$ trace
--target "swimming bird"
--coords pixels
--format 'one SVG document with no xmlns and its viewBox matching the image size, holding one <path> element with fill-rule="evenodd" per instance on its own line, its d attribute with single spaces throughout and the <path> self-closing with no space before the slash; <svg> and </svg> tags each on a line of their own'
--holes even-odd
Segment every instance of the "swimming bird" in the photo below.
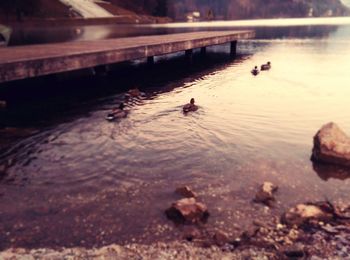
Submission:
<svg viewBox="0 0 350 260">
<path fill-rule="evenodd" d="M 261 65 L 261 71 L 268 70 L 272 69 L 271 68 L 271 62 L 267 62 L 267 64 L 265 64 Z"/>
<path fill-rule="evenodd" d="M 187 104 L 183 106 L 183 112 L 186 113 L 192 111 L 196 111 L 198 108 L 199 107 L 195 105 L 195 101 L 194 98 L 191 98 L 190 103 Z"/>
<path fill-rule="evenodd" d="M 255 66 L 253 70 L 250 72 L 255 76 L 257 76 L 258 75 L 260 71 L 259 71 L 257 66 Z"/>
<path fill-rule="evenodd" d="M 137 88 L 132 89 L 128 90 L 127 94 L 132 97 L 137 97 L 141 96 L 141 91 Z"/>
<path fill-rule="evenodd" d="M 116 119 L 125 118 L 127 115 L 127 111 L 124 110 L 125 105 L 123 104 L 125 103 L 121 103 L 118 108 L 113 109 L 111 113 L 110 113 L 106 116 L 106 120 L 111 121 Z"/>
<path fill-rule="evenodd" d="M 145 97 L 145 93 L 141 92 L 138 88 L 134 88 L 127 91 L 124 96 L 124 101 L 127 103 L 137 103 L 142 100 L 143 97 Z"/>
</svg>

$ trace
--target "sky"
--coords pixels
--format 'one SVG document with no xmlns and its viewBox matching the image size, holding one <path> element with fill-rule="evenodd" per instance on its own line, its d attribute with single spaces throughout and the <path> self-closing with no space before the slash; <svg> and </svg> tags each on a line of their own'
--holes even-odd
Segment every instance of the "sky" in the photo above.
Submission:
<svg viewBox="0 0 350 260">
<path fill-rule="evenodd" d="M 342 0 L 342 2 L 346 5 L 350 7 L 350 0 Z"/>
</svg>

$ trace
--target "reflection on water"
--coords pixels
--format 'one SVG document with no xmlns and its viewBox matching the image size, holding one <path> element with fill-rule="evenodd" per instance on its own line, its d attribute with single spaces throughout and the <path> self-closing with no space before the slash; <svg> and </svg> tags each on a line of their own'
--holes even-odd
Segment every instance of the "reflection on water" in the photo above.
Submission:
<svg viewBox="0 0 350 260">
<path fill-rule="evenodd" d="M 332 178 L 341 180 L 345 180 L 349 178 L 350 178 L 350 169 L 339 166 L 326 164 L 318 163 L 313 163 L 313 168 L 318 175 L 322 180 L 327 181 Z"/>
<path fill-rule="evenodd" d="M 210 47 L 206 61 L 196 55 L 194 64 L 189 65 L 181 55 L 158 58 L 156 65 L 151 68 L 139 63 L 118 65 L 115 72 L 108 76 L 73 80 L 56 80 L 54 84 L 48 79 L 11 84 L 1 90 L 0 97 L 9 99 L 9 109 L 0 115 L 2 125 L 36 130 L 2 149 L 0 160 L 5 169 L 0 182 L 0 247 L 19 246 L 33 247 L 46 246 L 97 246 L 113 243 L 165 241 L 179 238 L 180 234 L 165 218 L 163 212 L 177 196 L 172 192 L 177 186 L 190 185 L 207 205 L 211 214 L 208 225 L 224 229 L 233 234 L 239 234 L 255 219 L 268 220 L 296 203 L 327 198 L 333 202 L 348 200 L 350 180 L 340 171 L 310 163 L 313 136 L 324 123 L 335 121 L 344 129 L 350 129 L 349 104 L 350 27 L 345 25 L 337 27 L 299 27 L 295 33 L 295 27 L 273 30 L 262 28 L 263 33 L 256 39 L 238 43 L 239 57 L 234 61 L 228 59 L 229 46 Z M 126 104 L 130 112 L 126 119 L 112 123 L 105 121 L 105 115 L 123 99 L 126 90 L 137 87 L 147 95 L 139 101 Z M 251 203 L 258 185 L 264 181 L 272 181 L 280 187 L 276 207 L 268 211 L 258 204 Z M 181 108 L 193 96 L 201 109 L 184 117 Z M 272 61 L 272 69 L 254 78 L 250 73 L 251 67 Z"/>
<path fill-rule="evenodd" d="M 117 25 L 102 25 L 100 26 L 66 26 L 60 27 L 60 26 L 48 28 L 44 26 L 40 27 L 25 27 L 25 26 L 14 28 L 10 43 L 11 46 L 17 45 L 38 44 L 58 42 L 73 41 L 94 40 L 116 38 L 120 37 L 144 35 L 157 34 L 158 29 L 139 29 L 133 26 Z"/>
<path fill-rule="evenodd" d="M 272 19 L 265 19 L 247 20 L 225 21 L 196 22 L 192 23 L 182 23 L 160 24 L 147 25 L 144 27 L 163 28 L 183 28 L 194 27 L 198 28 L 203 27 L 216 27 L 214 28 L 227 27 L 231 28 L 236 27 L 274 27 L 279 26 L 279 27 L 302 26 L 313 26 L 322 25 L 320 26 L 329 25 L 343 25 L 350 24 L 350 17 L 341 17 L 325 18 L 319 17 L 321 18 L 306 18 Z"/>
</svg>

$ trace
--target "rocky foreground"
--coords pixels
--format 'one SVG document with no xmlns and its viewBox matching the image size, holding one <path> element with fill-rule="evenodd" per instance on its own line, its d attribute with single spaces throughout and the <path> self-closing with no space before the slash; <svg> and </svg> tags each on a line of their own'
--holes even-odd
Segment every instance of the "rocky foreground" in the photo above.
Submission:
<svg viewBox="0 0 350 260">
<path fill-rule="evenodd" d="M 170 208 L 165 211 L 169 219 L 174 221 L 177 227 L 182 230 L 182 239 L 168 243 L 162 242 L 154 243 L 150 245 L 132 244 L 122 246 L 114 244 L 105 247 L 88 249 L 84 248 L 32 249 L 13 248 L 0 252 L 0 259 L 142 259 L 314 259 L 350 259 L 350 205 L 334 205 L 328 201 L 298 204 L 286 211 L 281 215 L 267 222 L 253 221 L 253 225 L 236 237 L 232 237 L 223 230 L 215 229 L 205 223 L 209 213 L 207 208 L 204 204 L 197 201 L 189 187 L 182 189 L 189 198 L 184 198 L 172 204 Z M 254 201 L 270 207 L 274 206 L 276 186 L 267 182 L 260 186 Z"/>
<path fill-rule="evenodd" d="M 210 210 L 201 199 L 188 185 L 174 190 L 182 198 L 172 203 L 170 207 L 164 211 L 169 220 L 173 221 L 177 229 L 181 231 L 182 236 L 179 240 L 168 243 L 160 242 L 149 245 L 131 244 L 122 246 L 114 244 L 105 247 L 88 249 L 84 248 L 34 249 L 11 248 L 0 253 L 0 259 L 314 259 L 350 259 L 350 206 L 349 202 L 333 204 L 329 201 L 311 202 L 300 203 L 289 209 L 280 215 L 271 217 L 269 221 L 262 222 L 257 219 L 252 222 L 252 226 L 239 235 L 234 237 L 223 230 L 216 229 L 206 223 L 210 215 Z M 350 138 L 333 123 L 328 123 L 315 136 L 314 141 L 313 160 L 344 166 L 350 165 Z M 255 197 L 251 200 L 268 208 L 279 207 L 276 203 L 278 187 L 270 182 L 265 182 L 258 187 Z"/>
<path fill-rule="evenodd" d="M 274 227 L 259 223 L 250 231 L 245 232 L 241 237 L 234 240 L 225 242 L 225 236 L 221 237 L 223 243 L 220 245 L 216 244 L 203 244 L 203 240 L 199 239 L 195 239 L 191 242 L 187 241 L 182 241 L 167 243 L 160 242 L 149 245 L 132 244 L 123 246 L 113 244 L 113 245 L 95 249 L 76 248 L 46 249 L 9 249 L 0 253 L 0 258 L 5 260 L 14 259 L 117 259 L 194 259 L 289 259 L 349 259 L 350 255 L 350 227 L 345 225 L 333 225 L 327 224 L 321 221 L 316 221 L 313 226 L 300 228 L 295 225 L 290 228 L 283 224 L 278 224 Z"/>
</svg>

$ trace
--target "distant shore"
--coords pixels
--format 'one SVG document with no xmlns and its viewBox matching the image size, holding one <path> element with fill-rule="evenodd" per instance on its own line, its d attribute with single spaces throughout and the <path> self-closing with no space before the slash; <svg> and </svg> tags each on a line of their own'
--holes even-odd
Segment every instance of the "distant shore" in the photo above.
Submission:
<svg viewBox="0 0 350 260">
<path fill-rule="evenodd" d="M 144 15 L 138 16 L 121 16 L 110 18 L 87 18 L 89 19 L 83 18 L 24 18 L 19 21 L 15 18 L 5 19 L 0 19 L 0 23 L 11 26 L 44 26 L 42 25 L 51 26 L 64 26 L 68 25 L 75 26 L 94 25 L 117 24 L 149 24 L 168 23 L 173 21 L 169 18 L 163 17 L 156 17 Z"/>
</svg>

